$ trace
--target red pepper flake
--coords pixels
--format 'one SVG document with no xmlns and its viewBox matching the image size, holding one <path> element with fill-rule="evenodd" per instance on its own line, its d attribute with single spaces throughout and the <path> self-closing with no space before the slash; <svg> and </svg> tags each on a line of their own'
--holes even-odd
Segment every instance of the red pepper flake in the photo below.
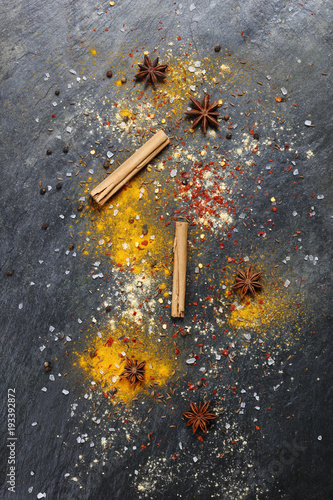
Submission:
<svg viewBox="0 0 333 500">
<path fill-rule="evenodd" d="M 189 383 L 189 389 L 191 390 L 195 390 L 195 386 L 191 383 Z"/>
<path fill-rule="evenodd" d="M 275 97 L 275 99 L 277 102 L 281 102 L 282 101 L 281 97 Z"/>
<path fill-rule="evenodd" d="M 204 440 L 202 436 L 197 436 L 198 440 L 202 442 L 204 442 Z"/>
<path fill-rule="evenodd" d="M 233 303 L 230 307 L 230 311 L 234 311 L 236 307 Z"/>
<path fill-rule="evenodd" d="M 228 356 L 229 352 L 228 351 L 224 349 L 223 351 L 222 349 L 222 353 L 224 356 Z"/>
<path fill-rule="evenodd" d="M 52 118 L 55 118 L 56 116 L 56 114 L 52 114 Z"/>
<path fill-rule="evenodd" d="M 181 352 L 180 351 L 177 347 L 175 350 L 175 354 L 177 355 Z"/>
<path fill-rule="evenodd" d="M 145 445 L 141 445 L 142 450 L 146 449 L 146 446 Z"/>
<path fill-rule="evenodd" d="M 109 395 L 107 392 L 103 392 L 104 397 L 107 399 Z"/>
<path fill-rule="evenodd" d="M 111 347 L 113 343 L 113 339 L 111 336 L 107 341 L 108 348 L 109 347 Z"/>
<path fill-rule="evenodd" d="M 272 209 L 273 212 L 276 212 L 277 211 L 277 207 L 273 206 Z"/>
<path fill-rule="evenodd" d="M 176 460 L 178 458 L 176 454 L 174 454 L 173 453 L 172 458 Z"/>
</svg>

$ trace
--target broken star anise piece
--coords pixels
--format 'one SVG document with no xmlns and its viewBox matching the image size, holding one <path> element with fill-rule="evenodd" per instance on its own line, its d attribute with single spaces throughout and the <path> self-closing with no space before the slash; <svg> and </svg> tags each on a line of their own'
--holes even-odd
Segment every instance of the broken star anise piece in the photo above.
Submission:
<svg viewBox="0 0 333 500">
<path fill-rule="evenodd" d="M 139 383 L 143 382 L 145 377 L 145 367 L 146 361 L 143 361 L 138 364 L 138 361 L 134 359 L 126 358 L 126 363 L 124 371 L 120 374 L 120 378 L 126 378 L 129 380 L 130 386 L 134 386 Z"/>
<path fill-rule="evenodd" d="M 212 127 L 217 128 L 219 124 L 218 125 L 217 117 L 219 116 L 219 112 L 215 110 L 218 106 L 218 102 L 214 102 L 209 105 L 210 98 L 210 94 L 205 94 L 203 100 L 202 104 L 198 101 L 194 99 L 190 96 L 194 109 L 185 112 L 185 114 L 193 118 L 192 127 L 193 129 L 197 127 L 201 122 L 202 129 L 204 134 L 206 133 L 208 124 Z"/>
<path fill-rule="evenodd" d="M 203 432 L 207 433 L 207 424 L 213 419 L 219 417 L 208 409 L 210 403 L 208 400 L 204 405 L 200 402 L 197 406 L 194 402 L 190 402 L 191 409 L 192 411 L 184 413 L 184 416 L 189 419 L 186 426 L 192 426 L 193 430 L 193 435 L 199 427 Z"/>
<path fill-rule="evenodd" d="M 143 64 L 139 64 L 140 72 L 135 75 L 136 80 L 140 80 L 145 79 L 145 87 L 150 83 L 155 87 L 158 81 L 160 81 L 166 78 L 165 72 L 168 66 L 166 65 L 158 65 L 159 58 L 157 57 L 152 63 L 149 57 L 145 55 Z"/>
<path fill-rule="evenodd" d="M 253 274 L 251 265 L 244 274 L 242 270 L 237 270 L 237 274 L 235 279 L 236 283 L 231 288 L 236 290 L 241 289 L 241 299 L 248 293 L 254 296 L 257 292 L 261 290 L 262 285 L 259 281 L 262 274 L 261 272 Z"/>
</svg>

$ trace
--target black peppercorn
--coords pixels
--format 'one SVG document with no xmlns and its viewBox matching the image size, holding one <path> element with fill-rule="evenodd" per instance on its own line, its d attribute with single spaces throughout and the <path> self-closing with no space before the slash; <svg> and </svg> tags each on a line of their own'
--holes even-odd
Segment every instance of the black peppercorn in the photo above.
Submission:
<svg viewBox="0 0 333 500">
<path fill-rule="evenodd" d="M 46 193 L 46 189 L 45 188 L 41 188 L 40 190 L 40 194 L 43 195 Z"/>
<path fill-rule="evenodd" d="M 112 308 L 111 309 L 111 305 L 110 307 L 109 305 L 105 307 L 105 311 L 106 313 L 110 312 Z"/>
<path fill-rule="evenodd" d="M 182 184 L 185 185 L 189 184 L 188 183 L 188 181 L 186 180 L 182 180 Z"/>
<path fill-rule="evenodd" d="M 77 208 L 77 211 L 80 212 L 83 210 L 83 206 L 81 205 L 80 204 Z"/>
<path fill-rule="evenodd" d="M 130 224 L 134 223 L 134 218 L 132 217 L 130 217 L 128 221 Z"/>
<path fill-rule="evenodd" d="M 253 138 L 255 140 L 259 140 L 259 134 L 258 133 L 254 133 Z"/>
<path fill-rule="evenodd" d="M 51 155 L 52 154 L 52 150 L 48 149 L 46 152 L 47 155 Z"/>
<path fill-rule="evenodd" d="M 216 45 L 214 48 L 215 52 L 220 52 L 221 48 L 221 46 L 220 45 Z"/>
<path fill-rule="evenodd" d="M 6 276 L 12 276 L 14 272 L 13 270 L 8 270 L 6 274 L 8 275 Z"/>
<path fill-rule="evenodd" d="M 62 189 L 62 183 L 58 182 L 60 183 L 57 183 L 56 188 L 58 190 Z"/>
<path fill-rule="evenodd" d="M 115 387 L 114 387 L 110 389 L 110 391 L 113 395 L 114 394 L 117 392 L 117 388 Z"/>
<path fill-rule="evenodd" d="M 230 120 L 228 119 L 230 118 L 228 114 L 225 114 L 224 116 L 224 120 L 226 121 Z"/>
<path fill-rule="evenodd" d="M 197 383 L 197 387 L 200 387 L 198 388 L 202 387 L 203 383 L 202 379 L 201 381 L 200 379 Z"/>
<path fill-rule="evenodd" d="M 74 250 L 75 246 L 74 243 L 70 243 L 69 246 L 69 250 L 72 250 L 70 251 Z"/>
<path fill-rule="evenodd" d="M 48 228 L 48 224 L 47 223 L 43 223 L 41 226 L 42 229 L 46 230 Z"/>
<path fill-rule="evenodd" d="M 232 135 L 229 131 L 226 135 L 226 138 L 230 140 L 232 137 Z"/>
<path fill-rule="evenodd" d="M 103 164 L 103 166 L 106 170 L 107 169 L 110 167 L 110 161 L 106 160 Z"/>
<path fill-rule="evenodd" d="M 127 82 L 127 78 L 126 77 L 122 77 L 121 79 L 121 83 L 124 84 Z"/>
<path fill-rule="evenodd" d="M 63 148 L 63 151 L 66 155 L 69 151 L 69 144 L 68 144 Z"/>
<path fill-rule="evenodd" d="M 109 69 L 106 73 L 107 78 L 111 78 L 113 75 L 112 71 L 110 70 Z"/>
<path fill-rule="evenodd" d="M 142 229 L 142 233 L 144 236 L 148 234 L 148 230 L 147 225 L 144 225 Z"/>
<path fill-rule="evenodd" d="M 56 91 L 55 89 L 55 95 L 57 95 L 57 97 L 60 93 L 61 92 L 57 89 Z"/>
</svg>

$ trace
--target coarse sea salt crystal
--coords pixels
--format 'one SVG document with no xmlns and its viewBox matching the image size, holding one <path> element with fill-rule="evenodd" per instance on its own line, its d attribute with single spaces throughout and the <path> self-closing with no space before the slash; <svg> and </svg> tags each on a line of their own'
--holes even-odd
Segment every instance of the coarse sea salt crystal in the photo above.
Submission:
<svg viewBox="0 0 333 500">
<path fill-rule="evenodd" d="M 195 67 L 193 66 L 189 66 L 188 68 L 189 72 L 193 73 L 194 71 L 195 73 Z"/>
<path fill-rule="evenodd" d="M 68 395 L 69 393 L 69 391 L 65 389 L 63 389 L 62 392 L 64 395 Z"/>
<path fill-rule="evenodd" d="M 297 168 L 295 170 L 294 168 L 293 175 L 298 175 L 299 172 Z"/>
<path fill-rule="evenodd" d="M 55 381 L 55 378 L 53 374 L 50 374 L 49 376 L 49 380 L 54 381 Z"/>
<path fill-rule="evenodd" d="M 195 4 L 191 4 L 189 10 L 192 11 L 196 9 L 196 8 Z"/>
<path fill-rule="evenodd" d="M 192 364 L 195 363 L 196 359 L 194 358 L 190 358 L 186 360 L 187 365 L 188 364 Z"/>
<path fill-rule="evenodd" d="M 194 92 L 196 91 L 196 89 L 195 85 L 190 85 L 190 90 Z M 189 111 L 191 108 L 188 108 Z"/>
<path fill-rule="evenodd" d="M 283 95 L 287 95 L 287 93 L 288 93 L 286 88 L 282 87 L 281 90 L 281 91 Z"/>
<path fill-rule="evenodd" d="M 194 463 L 195 462 L 199 461 L 198 460 L 198 459 L 195 455 L 193 458 Z"/>
<path fill-rule="evenodd" d="M 285 287 L 288 287 L 289 286 L 291 282 L 287 279 L 284 284 Z"/>
<path fill-rule="evenodd" d="M 309 120 L 307 120 L 303 123 L 307 126 L 311 126 L 312 122 Z"/>
<path fill-rule="evenodd" d="M 320 194 L 321 195 L 317 195 L 317 199 L 320 199 L 318 200 L 324 199 L 324 195 Z"/>
<path fill-rule="evenodd" d="M 75 76 L 76 72 L 74 69 L 73 69 L 70 69 L 70 73 L 74 74 Z"/>
<path fill-rule="evenodd" d="M 172 178 L 176 176 L 177 174 L 177 169 L 172 169 L 170 173 L 170 175 Z"/>
</svg>

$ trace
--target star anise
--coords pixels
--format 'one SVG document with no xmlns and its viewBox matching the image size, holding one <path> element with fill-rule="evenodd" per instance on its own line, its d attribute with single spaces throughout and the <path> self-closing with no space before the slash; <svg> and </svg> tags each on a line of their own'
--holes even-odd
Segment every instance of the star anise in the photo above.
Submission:
<svg viewBox="0 0 333 500">
<path fill-rule="evenodd" d="M 200 402 L 197 406 L 194 402 L 190 402 L 191 409 L 192 411 L 184 413 L 184 416 L 189 419 L 187 423 L 187 427 L 192 425 L 193 431 L 193 435 L 199 427 L 199 425 L 203 432 L 207 433 L 207 424 L 211 422 L 209 421 L 218 417 L 217 415 L 209 411 L 208 408 L 210 403 L 208 400 L 204 405 Z"/>
<path fill-rule="evenodd" d="M 241 289 L 241 299 L 248 293 L 254 296 L 262 287 L 262 285 L 259 281 L 262 274 L 261 272 L 253 274 L 251 265 L 246 272 L 240 271 L 242 270 L 237 270 L 237 274 L 235 279 L 236 283 L 232 287 L 234 290 Z"/>
<path fill-rule="evenodd" d="M 145 367 L 146 361 L 143 361 L 138 364 L 138 361 L 135 359 L 126 358 L 126 363 L 124 371 L 120 375 L 121 378 L 126 378 L 129 380 L 130 386 L 134 386 L 139 383 L 143 382 L 145 377 Z"/>
<path fill-rule="evenodd" d="M 145 88 L 150 81 L 155 89 L 155 87 L 158 81 L 166 78 L 165 72 L 168 66 L 166 65 L 158 65 L 159 58 L 157 57 L 152 63 L 149 57 L 145 55 L 143 64 L 138 64 L 141 71 L 135 75 L 136 80 L 140 80 L 145 79 Z"/>
<path fill-rule="evenodd" d="M 185 112 L 185 114 L 195 119 L 192 123 L 192 128 L 196 128 L 201 122 L 202 129 L 204 134 L 206 133 L 208 124 L 212 127 L 217 128 L 219 124 L 218 125 L 217 117 L 219 116 L 219 112 L 215 110 L 218 106 L 218 102 L 214 102 L 209 105 L 210 98 L 210 94 L 205 94 L 203 100 L 202 104 L 198 101 L 194 99 L 190 96 L 194 109 Z"/>
</svg>

